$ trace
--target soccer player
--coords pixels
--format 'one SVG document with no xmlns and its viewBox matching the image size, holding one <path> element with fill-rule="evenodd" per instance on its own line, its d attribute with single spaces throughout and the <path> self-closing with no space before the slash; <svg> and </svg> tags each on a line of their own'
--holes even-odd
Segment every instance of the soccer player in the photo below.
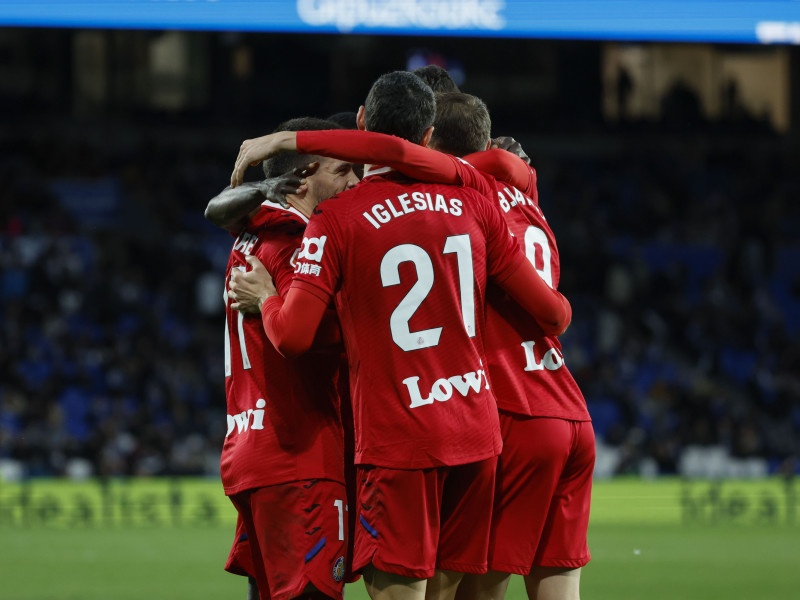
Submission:
<svg viewBox="0 0 800 600">
<path fill-rule="evenodd" d="M 286 600 L 303 596 L 342 597 L 346 547 L 346 495 L 344 486 L 343 441 L 335 379 L 340 357 L 338 351 L 320 351 L 290 360 L 281 356 L 267 339 L 260 319 L 233 310 L 227 288 L 231 274 L 245 269 L 254 256 L 274 270 L 277 291 L 285 294 L 292 279 L 301 241 L 309 217 L 319 202 L 358 183 L 349 163 L 318 157 L 319 169 L 306 178 L 305 190 L 287 195 L 288 207 L 266 201 L 256 207 L 233 244 L 226 273 L 226 315 L 225 361 L 227 407 L 227 432 L 222 453 L 221 470 L 223 485 L 243 520 L 253 560 L 254 575 L 261 599 Z M 285 154 L 266 164 L 265 174 L 270 177 L 307 163 L 309 158 Z M 287 122 L 278 129 L 336 129 L 335 123 L 307 118 Z M 209 208 L 213 216 L 225 201 L 219 198 Z M 252 189 L 243 195 L 260 194 Z"/>
<path fill-rule="evenodd" d="M 557 336 L 546 335 L 534 320 L 495 286 L 487 293 L 486 349 L 490 374 L 498 404 L 504 447 L 498 461 L 496 490 L 489 555 L 489 574 L 466 577 L 459 588 L 458 599 L 503 598 L 511 573 L 522 574 L 531 600 L 578 600 L 581 567 L 591 559 L 586 539 L 596 443 L 585 400 L 565 363 Z M 559 284 L 560 264 L 555 238 L 539 206 L 535 171 L 519 158 L 514 173 L 505 176 L 518 182 L 516 188 L 504 181 L 496 181 L 496 197 L 511 232 L 524 243 L 525 253 L 546 283 L 555 289 Z M 491 123 L 485 103 L 473 96 L 457 92 L 437 95 L 437 115 L 430 147 L 465 158 L 479 170 L 485 164 L 481 154 L 471 154 L 489 148 Z"/>
<path fill-rule="evenodd" d="M 210 201 L 205 212 L 205 218 L 219 227 L 238 234 L 248 225 L 249 215 L 257 213 L 260 206 L 267 200 L 287 208 L 286 195 L 307 192 L 307 186 L 303 178 L 313 175 L 320 163 L 297 167 L 285 174 L 269 177 L 277 169 L 279 165 L 264 163 L 266 177 L 263 181 L 246 183 L 234 189 L 228 187 Z M 225 568 L 228 572 L 247 577 L 248 581 L 247 600 L 258 600 L 259 596 L 251 549 L 244 521 L 238 514 L 234 540 Z"/>
<path fill-rule="evenodd" d="M 416 598 L 429 597 L 452 598 L 463 572 L 485 573 L 496 457 L 500 450 L 499 419 L 486 373 L 483 349 L 484 294 L 487 276 L 499 283 L 531 313 L 547 332 L 560 333 L 568 325 L 571 311 L 565 298 L 547 286 L 522 253 L 488 194 L 491 190 L 480 173 L 453 158 L 440 154 L 470 187 L 420 183 L 383 168 L 368 167 L 363 183 L 318 207 L 307 228 L 294 282 L 284 300 L 276 295 L 264 270 L 253 260 L 253 272 L 233 274 L 230 289 L 241 299 L 250 295 L 262 309 L 263 324 L 271 341 L 287 356 L 302 353 L 310 346 L 323 313 L 332 297 L 336 302 L 349 362 L 356 431 L 356 460 L 360 474 L 358 527 L 356 531 L 354 568 L 364 568 L 365 583 L 372 598 Z M 423 146 L 429 142 L 435 110 L 433 91 L 413 74 L 397 71 L 378 78 L 359 113 L 359 127 L 395 135 Z M 301 134 L 278 135 L 244 142 L 231 181 L 235 187 L 246 167 L 270 155 L 276 138 L 300 146 Z M 484 194 L 473 189 L 485 182 Z"/>
</svg>

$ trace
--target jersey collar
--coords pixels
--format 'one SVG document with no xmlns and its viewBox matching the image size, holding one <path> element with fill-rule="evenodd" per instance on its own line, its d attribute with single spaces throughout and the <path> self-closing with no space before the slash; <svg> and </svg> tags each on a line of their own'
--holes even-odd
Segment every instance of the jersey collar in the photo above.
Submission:
<svg viewBox="0 0 800 600">
<path fill-rule="evenodd" d="M 372 176 L 381 175 L 394 171 L 391 167 L 376 165 L 371 165 L 365 171 L 363 179 Z"/>
</svg>

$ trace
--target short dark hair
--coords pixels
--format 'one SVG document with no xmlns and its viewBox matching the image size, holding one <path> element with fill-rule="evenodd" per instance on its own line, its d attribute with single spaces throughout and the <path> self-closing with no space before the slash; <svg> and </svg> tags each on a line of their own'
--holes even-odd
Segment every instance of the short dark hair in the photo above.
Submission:
<svg viewBox="0 0 800 600">
<path fill-rule="evenodd" d="M 264 161 L 262 166 L 265 177 L 270 178 L 279 176 L 289 171 L 306 165 L 319 159 L 319 157 L 311 155 L 302 155 L 295 152 L 284 152 Z M 272 133 L 284 131 L 312 131 L 334 129 L 343 129 L 340 125 L 332 121 L 311 117 L 301 117 L 288 120 L 278 125 Z"/>
<path fill-rule="evenodd" d="M 443 68 L 437 65 L 428 65 L 415 69 L 412 73 L 416 75 L 431 87 L 434 93 L 455 92 L 459 92 L 460 90 L 448 72 Z"/>
<path fill-rule="evenodd" d="M 427 128 L 433 124 L 436 108 L 434 93 L 418 76 L 406 71 L 397 71 L 381 75 L 372 86 L 365 102 L 365 122 L 367 130 L 397 136 L 415 143 L 420 143 Z"/>
<path fill-rule="evenodd" d="M 434 130 L 431 142 L 436 149 L 457 156 L 464 156 L 471 153 L 485 150 L 491 135 L 491 121 L 486 104 L 478 97 L 458 92 L 437 94 L 437 111 L 434 123 Z"/>
</svg>

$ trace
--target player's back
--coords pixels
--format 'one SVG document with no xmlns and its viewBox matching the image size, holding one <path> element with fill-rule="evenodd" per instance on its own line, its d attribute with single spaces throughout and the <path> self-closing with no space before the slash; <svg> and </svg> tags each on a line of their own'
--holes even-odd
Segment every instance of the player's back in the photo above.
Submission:
<svg viewBox="0 0 800 600">
<path fill-rule="evenodd" d="M 312 352 L 296 359 L 286 359 L 277 352 L 265 334 L 260 315 L 245 315 L 232 309 L 226 293 L 225 363 L 227 412 L 227 429 L 221 464 L 222 481 L 228 495 L 248 489 L 303 479 L 323 478 L 341 481 L 343 477 L 343 434 L 339 416 L 335 380 L 340 354 L 336 352 Z M 247 269 L 246 257 L 251 255 L 259 258 L 273 275 L 279 292 L 284 293 L 290 284 L 305 225 L 305 218 L 276 206 L 263 206 L 248 229 L 240 233 L 231 250 L 225 280 L 226 291 L 232 269 Z"/>
<path fill-rule="evenodd" d="M 500 275 L 512 269 L 511 250 L 516 247 L 491 200 L 471 188 L 421 183 L 390 173 L 371 174 L 357 187 L 321 204 L 307 231 L 303 256 L 313 269 L 301 281 L 326 289 L 340 283 L 335 300 L 348 354 L 356 427 L 356 462 L 396 468 L 424 468 L 473 462 L 496 455 L 500 449 L 497 411 L 487 376 L 483 350 L 484 299 L 487 273 Z"/>
<path fill-rule="evenodd" d="M 559 340 L 554 336 L 546 336 L 533 318 L 495 286 L 491 286 L 488 292 L 486 344 L 491 376 L 500 409 L 522 415 L 565 418 L 575 420 L 589 420 L 586 404 L 581 392 L 565 364 Z M 555 237 L 539 206 L 535 171 L 531 169 L 530 186 L 523 191 L 500 181 L 496 181 L 496 199 L 511 233 L 521 241 L 526 255 L 544 281 L 553 289 L 557 289 L 560 277 L 560 262 Z"/>
</svg>

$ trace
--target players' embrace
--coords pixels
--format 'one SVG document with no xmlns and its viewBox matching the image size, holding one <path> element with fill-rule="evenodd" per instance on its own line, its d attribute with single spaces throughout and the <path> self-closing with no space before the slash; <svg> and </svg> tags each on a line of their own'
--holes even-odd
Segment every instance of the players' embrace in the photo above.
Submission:
<svg viewBox="0 0 800 600">
<path fill-rule="evenodd" d="M 426 68 L 418 74 L 394 71 L 377 79 L 356 117 L 357 130 L 342 129 L 336 122 L 305 118 L 284 123 L 272 134 L 243 142 L 228 188 L 210 202 L 205 216 L 236 235 L 226 274 L 226 389 L 229 426 L 222 455 L 222 483 L 241 516 L 227 569 L 251 576 L 253 597 L 287 600 L 302 596 L 341 598 L 344 584 L 362 574 L 372 600 L 503 598 L 511 573 L 524 575 L 530 598 L 578 598 L 580 568 L 590 559 L 586 542 L 595 439 L 584 399 L 566 366 L 557 337 L 570 325 L 571 306 L 558 291 L 559 263 L 555 239 L 538 205 L 536 174 L 513 139 L 501 143 L 518 154 L 491 147 L 489 113 L 481 100 L 455 90 L 435 95 L 428 83 L 454 85 L 441 70 Z M 246 168 L 264 161 L 265 181 L 242 184 Z M 458 201 L 458 210 L 436 210 L 438 197 L 446 208 Z M 355 174 L 362 163 L 365 177 L 359 182 Z"/>
</svg>

